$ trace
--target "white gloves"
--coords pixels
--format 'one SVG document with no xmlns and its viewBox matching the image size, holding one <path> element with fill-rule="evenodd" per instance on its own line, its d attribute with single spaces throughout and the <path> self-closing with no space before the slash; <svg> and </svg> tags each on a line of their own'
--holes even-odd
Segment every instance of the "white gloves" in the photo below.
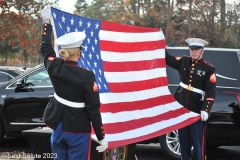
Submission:
<svg viewBox="0 0 240 160">
<path fill-rule="evenodd" d="M 98 150 L 98 152 L 103 152 L 107 149 L 108 145 L 108 141 L 105 140 L 105 138 L 102 140 L 98 142 L 100 142 L 100 146 L 98 146 L 97 145 L 96 150 Z"/>
<path fill-rule="evenodd" d="M 208 118 L 208 113 L 205 111 L 201 111 L 201 119 L 202 121 L 206 121 Z"/>
<path fill-rule="evenodd" d="M 51 17 L 51 11 L 50 6 L 45 6 L 44 9 L 43 8 L 40 12 L 43 20 Z"/>
</svg>

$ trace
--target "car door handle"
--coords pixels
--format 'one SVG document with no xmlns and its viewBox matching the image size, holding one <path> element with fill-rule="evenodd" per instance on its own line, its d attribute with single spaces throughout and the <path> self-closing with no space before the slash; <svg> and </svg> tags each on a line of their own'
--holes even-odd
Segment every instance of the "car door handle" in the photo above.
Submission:
<svg viewBox="0 0 240 160">
<path fill-rule="evenodd" d="M 51 98 L 54 96 L 52 95 L 47 96 L 50 98 Z"/>
</svg>

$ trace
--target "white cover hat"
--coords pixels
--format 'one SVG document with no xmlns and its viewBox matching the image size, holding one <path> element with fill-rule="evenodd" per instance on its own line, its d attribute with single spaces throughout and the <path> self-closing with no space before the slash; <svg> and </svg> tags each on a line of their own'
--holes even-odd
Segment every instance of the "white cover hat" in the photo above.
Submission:
<svg viewBox="0 0 240 160">
<path fill-rule="evenodd" d="M 189 38 L 184 41 L 188 44 L 190 45 L 188 46 L 199 46 L 203 47 L 209 44 L 208 43 L 208 42 L 202 39 L 196 38 Z"/>
<path fill-rule="evenodd" d="M 55 43 L 60 46 L 62 47 L 60 48 L 76 48 L 80 47 L 83 42 L 83 41 L 86 37 L 86 34 L 83 32 L 72 32 L 61 36 L 58 38 L 57 39 Z"/>
</svg>

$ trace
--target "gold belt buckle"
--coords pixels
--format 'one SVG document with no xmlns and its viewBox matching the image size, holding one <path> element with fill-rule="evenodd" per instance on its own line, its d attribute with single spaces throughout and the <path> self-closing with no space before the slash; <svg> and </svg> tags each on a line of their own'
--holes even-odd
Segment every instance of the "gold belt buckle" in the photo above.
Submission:
<svg viewBox="0 0 240 160">
<path fill-rule="evenodd" d="M 189 85 L 188 84 L 187 90 L 192 91 L 193 89 L 193 87 Z"/>
</svg>

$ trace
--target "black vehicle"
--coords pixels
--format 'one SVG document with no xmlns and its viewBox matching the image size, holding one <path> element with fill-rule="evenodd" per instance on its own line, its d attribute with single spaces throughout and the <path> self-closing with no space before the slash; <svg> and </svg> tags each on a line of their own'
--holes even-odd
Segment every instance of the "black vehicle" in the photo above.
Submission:
<svg viewBox="0 0 240 160">
<path fill-rule="evenodd" d="M 29 134 L 28 131 L 33 132 L 30 130 L 36 130 L 43 127 L 47 128 L 46 127 L 42 120 L 43 113 L 46 106 L 49 101 L 53 96 L 54 90 L 51 81 L 47 72 L 43 64 L 40 64 L 34 68 L 23 73 L 11 80 L 0 84 L 0 91 L 1 95 L 0 104 L 0 145 L 3 141 L 4 136 L 23 136 L 28 139 L 32 149 L 35 154 L 40 153 L 46 153 L 42 155 L 42 159 L 48 159 L 43 157 L 47 153 L 51 153 L 49 139 L 51 134 L 43 135 L 39 133 Z M 117 156 L 121 159 L 134 159 L 136 147 L 136 144 L 121 146 L 114 149 L 117 151 Z M 110 150 L 103 155 L 99 153 L 94 149 L 91 153 L 91 159 L 95 160 L 95 157 L 107 157 L 113 153 L 113 149 Z M 96 147 L 97 143 L 92 140 L 92 147 Z M 38 144 L 41 143 L 41 145 Z"/>
<path fill-rule="evenodd" d="M 21 135 L 22 130 L 31 129 L 40 126 L 45 126 L 41 119 L 44 110 L 50 98 L 53 94 L 54 90 L 52 84 L 50 80 L 47 72 L 42 64 L 38 66 L 21 74 L 7 82 L 0 83 L 0 95 L 1 93 L 0 102 L 0 143 L 2 142 L 4 135 L 8 136 L 12 136 Z"/>
<path fill-rule="evenodd" d="M 207 120 L 206 138 L 207 146 L 212 148 L 222 146 L 227 146 L 240 145 L 240 70 L 240 50 L 234 49 L 210 48 L 205 48 L 204 50 L 203 58 L 215 66 L 217 75 L 217 88 L 215 101 L 210 112 L 208 122 Z M 176 159 L 180 159 L 180 146 L 178 136 L 178 132 L 179 131 L 175 130 L 159 137 L 154 138 L 139 143 L 160 143 L 161 148 L 165 155 L 171 158 Z M 180 83 L 179 78 L 180 79 L 177 71 L 169 67 L 167 67 L 168 84 L 170 92 L 174 94 L 179 83 Z M 169 54 L 179 57 L 185 55 L 189 56 L 189 49 L 186 47 L 167 47 Z"/>
<path fill-rule="evenodd" d="M 44 127 L 45 125 L 42 121 L 43 112 L 49 100 L 53 95 L 54 92 L 53 87 L 47 72 L 42 64 L 30 70 L 26 71 L 18 76 L 9 81 L 0 84 L 0 144 L 5 136 L 16 136 L 21 135 L 23 130 L 33 129 L 40 126 Z M 240 64 L 240 50 L 233 49 L 205 48 L 204 59 L 211 63 L 216 67 L 217 77 L 217 90 L 216 99 L 212 107 L 209 118 L 207 122 L 207 145 L 210 147 L 215 147 L 229 145 L 240 145 Z M 138 143 L 160 143 L 163 152 L 168 156 L 174 158 L 180 158 L 180 148 L 178 140 L 178 135 L 177 131 L 173 131 L 164 135 Z M 167 67 L 167 72 L 169 83 L 169 89 L 173 95 L 179 83 L 179 76 L 177 72 L 171 68 Z M 189 55 L 189 49 L 186 47 L 167 47 L 169 54 L 176 56 Z"/>
</svg>

